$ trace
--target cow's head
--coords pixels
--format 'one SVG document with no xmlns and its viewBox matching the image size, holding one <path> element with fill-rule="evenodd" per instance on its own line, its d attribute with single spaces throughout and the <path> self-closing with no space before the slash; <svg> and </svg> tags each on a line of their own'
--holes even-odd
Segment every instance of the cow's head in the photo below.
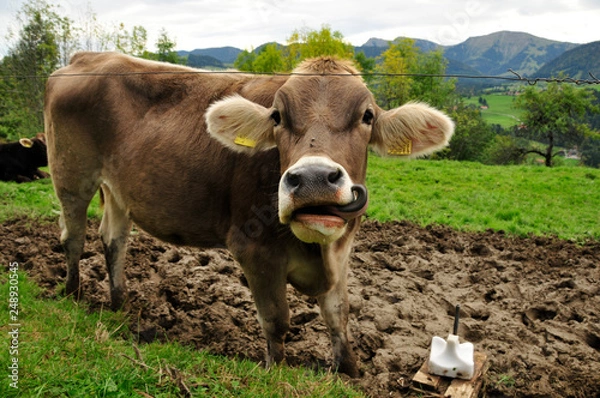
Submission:
<svg viewBox="0 0 600 398">
<path fill-rule="evenodd" d="M 31 139 L 27 138 L 21 138 L 18 143 L 23 147 L 27 149 L 28 157 L 30 161 L 32 166 L 37 167 L 43 167 L 48 165 L 47 153 L 47 149 L 46 138 L 44 133 L 38 133 L 35 137 Z"/>
<path fill-rule="evenodd" d="M 208 131 L 217 139 L 234 150 L 250 153 L 275 147 L 279 150 L 282 176 L 279 185 L 279 218 L 282 223 L 289 224 L 295 235 L 304 242 L 327 244 L 339 239 L 345 232 L 348 221 L 361 216 L 367 208 L 367 192 L 364 186 L 368 149 L 369 145 L 382 155 L 399 154 L 411 157 L 425 155 L 446 146 L 453 132 L 453 122 L 441 112 L 419 103 L 410 103 L 386 112 L 377 106 L 371 93 L 350 63 L 327 57 L 304 61 L 276 93 L 271 108 L 266 108 L 239 96 L 228 97 L 211 105 L 206 114 Z"/>
</svg>

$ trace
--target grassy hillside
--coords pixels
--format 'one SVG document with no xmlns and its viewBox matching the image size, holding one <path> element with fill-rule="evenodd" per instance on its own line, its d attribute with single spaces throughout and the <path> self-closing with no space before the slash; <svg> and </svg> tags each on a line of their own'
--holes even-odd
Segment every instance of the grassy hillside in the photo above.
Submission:
<svg viewBox="0 0 600 398">
<path fill-rule="evenodd" d="M 477 163 L 442 161 L 416 161 L 408 162 L 392 158 L 380 158 L 372 156 L 369 161 L 368 185 L 371 196 L 368 217 L 382 221 L 408 219 L 423 225 L 435 223 L 449 225 L 455 229 L 467 231 L 502 230 L 510 234 L 557 235 L 562 238 L 580 240 L 600 238 L 600 170 L 578 167 L 504 166 L 487 166 Z"/>
<path fill-rule="evenodd" d="M 578 79 L 591 79 L 589 72 L 598 77 L 600 70 L 600 41 L 596 41 L 588 44 L 582 45 L 564 53 L 560 56 L 544 65 L 536 74 L 540 77 L 557 77 L 562 75 Z"/>
<path fill-rule="evenodd" d="M 481 112 L 483 119 L 490 124 L 498 124 L 505 128 L 511 127 L 520 123 L 519 116 L 519 110 L 513 108 L 514 96 L 498 94 L 480 96 L 487 101 L 488 107 L 487 109 L 482 109 Z M 464 101 L 468 104 L 472 104 L 478 106 L 482 105 L 478 102 L 479 97 L 474 96 Z"/>
</svg>

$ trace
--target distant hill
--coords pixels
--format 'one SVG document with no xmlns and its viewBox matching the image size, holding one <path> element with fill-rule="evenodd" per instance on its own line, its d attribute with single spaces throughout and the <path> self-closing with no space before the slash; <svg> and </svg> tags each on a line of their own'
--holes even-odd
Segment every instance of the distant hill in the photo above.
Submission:
<svg viewBox="0 0 600 398">
<path fill-rule="evenodd" d="M 511 75 L 507 72 L 509 68 L 523 75 L 533 77 L 539 72 L 543 77 L 557 75 L 561 70 L 573 77 L 586 77 L 588 72 L 600 75 L 598 68 L 600 64 L 600 41 L 584 45 L 550 40 L 519 32 L 502 31 L 483 36 L 469 38 L 462 43 L 451 46 L 441 46 L 428 40 L 414 39 L 417 46 L 423 51 L 431 51 L 441 47 L 448 62 L 446 73 L 475 76 L 482 75 L 494 76 Z M 234 47 L 223 47 L 219 48 L 197 49 L 190 52 L 180 51 L 179 55 L 187 55 L 191 66 L 204 67 L 220 67 L 218 61 L 225 67 L 231 66 L 242 50 Z M 364 52 L 367 57 L 377 58 L 388 48 L 390 41 L 379 38 L 371 38 L 362 45 L 354 47 L 356 52 Z M 478 85 L 484 83 L 475 79 L 459 79 L 460 83 L 472 82 Z M 266 43 L 254 49 L 258 52 Z M 487 83 L 497 84 L 496 80 Z M 392 40 L 398 41 L 401 37 Z"/>
<path fill-rule="evenodd" d="M 187 60 L 186 65 L 191 67 L 200 68 L 223 69 L 227 68 L 221 61 L 214 57 L 206 55 L 200 55 L 191 53 L 187 55 Z"/>
<path fill-rule="evenodd" d="M 556 77 L 563 72 L 566 76 L 578 79 L 586 79 L 590 78 L 589 74 L 590 72 L 596 77 L 600 77 L 600 41 L 594 42 L 582 45 L 565 52 L 539 69 L 535 75 L 539 77 Z"/>
<path fill-rule="evenodd" d="M 532 75 L 545 64 L 559 56 L 565 52 L 578 46 L 578 44 L 554 41 L 519 32 L 502 31 L 483 36 L 469 38 L 465 42 L 445 48 L 445 57 L 450 60 L 456 60 L 473 68 L 485 75 L 500 75 L 507 74 L 507 70 L 511 68 L 515 71 L 527 75 Z"/>
<path fill-rule="evenodd" d="M 390 42 L 396 42 L 406 37 L 399 37 L 391 41 L 377 38 L 373 38 L 369 39 L 366 43 L 361 46 L 355 48 L 355 53 L 363 52 L 366 56 L 371 58 L 375 58 L 381 55 L 389 46 Z M 415 41 L 415 45 L 423 52 L 429 52 L 441 47 L 441 46 L 433 42 L 425 40 L 419 39 L 411 39 Z"/>
<path fill-rule="evenodd" d="M 209 56 L 215 58 L 224 64 L 232 64 L 242 50 L 234 47 L 221 47 L 217 48 L 197 49 L 190 52 L 184 51 L 178 51 L 179 56 L 184 56 L 192 54 L 195 55 Z"/>
</svg>

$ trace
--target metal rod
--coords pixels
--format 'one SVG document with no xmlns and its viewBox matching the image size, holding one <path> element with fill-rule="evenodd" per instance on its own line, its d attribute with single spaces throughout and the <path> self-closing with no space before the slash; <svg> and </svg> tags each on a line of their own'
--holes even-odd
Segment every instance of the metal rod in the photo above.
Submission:
<svg viewBox="0 0 600 398">
<path fill-rule="evenodd" d="M 454 335 L 458 335 L 459 320 L 460 316 L 460 305 L 457 304 L 456 306 L 454 322 L 453 333 Z"/>
</svg>

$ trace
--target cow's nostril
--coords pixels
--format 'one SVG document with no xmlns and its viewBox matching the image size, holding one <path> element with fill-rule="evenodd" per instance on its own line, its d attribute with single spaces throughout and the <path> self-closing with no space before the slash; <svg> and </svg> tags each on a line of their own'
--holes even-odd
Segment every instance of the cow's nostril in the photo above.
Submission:
<svg viewBox="0 0 600 398">
<path fill-rule="evenodd" d="M 301 185 L 301 178 L 299 174 L 288 172 L 286 176 L 286 182 L 289 187 L 295 188 Z"/>
<path fill-rule="evenodd" d="M 334 184 L 342 177 L 342 172 L 340 169 L 336 169 L 336 170 L 329 173 L 328 175 L 328 179 L 329 183 Z"/>
</svg>

